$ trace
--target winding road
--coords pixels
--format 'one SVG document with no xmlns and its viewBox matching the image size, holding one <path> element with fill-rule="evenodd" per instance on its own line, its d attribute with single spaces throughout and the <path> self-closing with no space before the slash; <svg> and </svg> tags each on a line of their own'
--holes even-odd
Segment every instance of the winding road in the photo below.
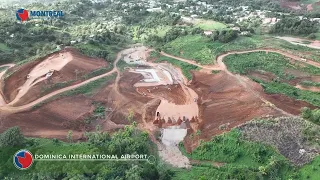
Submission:
<svg viewBox="0 0 320 180">
<path fill-rule="evenodd" d="M 220 55 L 216 58 L 217 64 L 209 66 L 209 65 L 204 66 L 202 65 L 197 64 L 195 61 L 182 58 L 171 55 L 168 54 L 164 52 L 160 52 L 161 55 L 176 59 L 199 67 L 204 69 L 211 70 L 219 70 L 224 71 L 229 75 L 236 78 L 243 87 L 266 104 L 273 108 L 274 109 L 279 111 L 288 116 L 292 116 L 294 115 L 288 113 L 277 107 L 267 100 L 261 96 L 259 92 L 256 91 L 252 88 L 250 86 L 247 82 L 248 80 L 247 78 L 236 74 L 231 73 L 227 68 L 223 60 L 225 57 L 234 54 L 244 54 L 256 52 L 267 52 L 265 53 L 272 52 L 277 53 L 290 58 L 294 60 L 314 66 L 318 68 L 320 68 L 320 63 L 312 61 L 312 60 L 303 61 L 300 59 L 302 58 L 297 56 L 280 50 L 270 49 L 253 49 L 255 50 L 235 51 L 231 51 L 224 54 Z"/>
<path fill-rule="evenodd" d="M 224 65 L 223 59 L 227 56 L 233 54 L 242 54 L 254 52 L 271 52 L 278 53 L 297 61 L 301 62 L 320 68 L 320 63 L 311 60 L 307 60 L 306 62 L 302 61 L 300 57 L 291 54 L 283 51 L 272 49 L 254 49 L 256 50 L 238 51 L 234 51 L 230 52 L 220 55 L 216 58 L 217 64 L 213 65 L 200 65 L 194 61 L 174 56 L 161 52 L 162 55 L 182 61 L 186 63 L 192 64 L 204 69 L 213 70 L 221 70 L 232 76 L 237 78 L 242 86 L 251 92 L 265 103 L 270 103 L 262 97 L 261 97 L 259 93 L 254 90 L 248 85 L 247 80 L 242 76 L 233 74 L 227 69 L 225 63 Z M 0 112 L 3 113 L 7 112 L 8 113 L 14 113 L 26 111 L 32 109 L 32 107 L 59 94 L 75 89 L 91 82 L 110 75 L 117 72 L 116 85 L 116 89 L 118 88 L 117 84 L 120 79 L 120 72 L 117 66 L 118 61 L 122 58 L 124 50 L 121 50 L 117 55 L 116 59 L 113 64 L 113 69 L 106 73 L 92 78 L 75 85 L 69 86 L 53 92 L 42 97 L 28 104 L 14 107 L 4 103 L 1 107 L 1 101 L 4 101 L 1 92 L 0 95 Z M 9 68 L 14 66 L 14 64 L 8 64 L 0 66 L 0 67 L 4 67 L 8 66 Z M 291 115 L 276 107 L 273 107 L 276 109 L 284 113 L 289 115 Z M 6 72 L 4 71 L 0 73 L 0 78 Z"/>
<path fill-rule="evenodd" d="M 0 65 L 0 68 L 7 67 L 6 69 L 0 72 L 0 81 L 1 79 L 2 81 L 2 76 L 5 74 L 8 69 L 16 65 L 14 64 L 3 64 L 5 65 Z M 1 90 L 0 91 L 0 106 L 2 106 L 6 104 L 5 99 L 2 97 L 4 97 Z M 1 89 L 1 85 L 0 87 Z M 1 81 L 0 82 L 1 84 Z"/>
<path fill-rule="evenodd" d="M 110 71 L 106 73 L 92 78 L 75 85 L 69 86 L 58 90 L 44 96 L 28 104 L 16 107 L 8 105 L 0 106 L 0 112 L 4 113 L 5 112 L 12 113 L 16 113 L 26 111 L 31 109 L 36 105 L 42 102 L 55 96 L 64 92 L 72 90 L 87 84 L 91 82 L 110 75 L 114 73 L 117 73 L 117 80 L 119 80 L 120 79 L 119 70 L 118 70 L 116 65 L 121 58 L 122 56 L 122 51 L 120 51 L 117 55 L 116 59 L 113 64 L 113 69 Z M 8 66 L 6 65 L 5 65 L 3 66 Z M 0 100 L 2 97 L 1 95 L 1 97 Z"/>
</svg>

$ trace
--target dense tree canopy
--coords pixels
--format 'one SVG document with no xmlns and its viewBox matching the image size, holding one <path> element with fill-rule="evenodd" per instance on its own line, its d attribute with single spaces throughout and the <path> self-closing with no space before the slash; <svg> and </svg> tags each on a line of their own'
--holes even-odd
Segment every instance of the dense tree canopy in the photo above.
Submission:
<svg viewBox="0 0 320 180">
<path fill-rule="evenodd" d="M 287 34 L 296 35 L 309 35 L 310 33 L 314 33 L 318 31 L 319 29 L 319 23 L 316 21 L 311 21 L 311 20 L 306 18 L 300 20 L 299 18 L 291 17 L 286 17 L 282 19 L 274 25 L 270 32 L 273 33 Z"/>
</svg>

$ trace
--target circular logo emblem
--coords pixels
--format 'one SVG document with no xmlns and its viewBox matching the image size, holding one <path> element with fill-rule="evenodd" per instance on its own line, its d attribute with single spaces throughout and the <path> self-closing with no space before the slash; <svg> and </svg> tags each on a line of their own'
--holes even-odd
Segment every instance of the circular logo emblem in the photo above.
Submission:
<svg viewBox="0 0 320 180">
<path fill-rule="evenodd" d="M 27 20 L 29 18 L 29 14 L 27 10 L 23 9 L 19 9 L 16 13 L 16 16 L 18 20 L 22 22 Z"/>
<path fill-rule="evenodd" d="M 16 152 L 13 158 L 13 162 L 16 167 L 21 170 L 29 169 L 28 168 L 32 166 L 33 160 L 33 155 L 27 150 L 18 150 L 20 151 Z"/>
</svg>

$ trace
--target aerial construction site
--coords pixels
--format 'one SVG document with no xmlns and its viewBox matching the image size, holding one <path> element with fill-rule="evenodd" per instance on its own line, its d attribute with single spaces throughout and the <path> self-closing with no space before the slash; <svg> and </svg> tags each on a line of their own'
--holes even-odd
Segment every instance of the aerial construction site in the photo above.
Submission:
<svg viewBox="0 0 320 180">
<path fill-rule="evenodd" d="M 20 65 L 11 64 L 3 65 L 6 69 L 0 73 L 1 82 L 0 111 L 1 122 L 0 127 L 1 132 L 12 126 L 19 125 L 26 136 L 65 139 L 67 132 L 72 129 L 74 138 L 80 141 L 85 139 L 84 132 L 93 130 L 97 125 L 101 126 L 102 130 L 112 132 L 131 123 L 126 117 L 130 116 L 138 123 L 138 127 L 148 132 L 152 139 L 161 150 L 160 155 L 163 159 L 178 167 L 189 167 L 188 159 L 182 155 L 177 146 L 179 142 L 183 141 L 188 152 L 196 146 L 198 142 L 186 137 L 190 133 L 201 131 L 200 139 L 209 140 L 212 136 L 220 134 L 244 123 L 256 117 L 264 117 L 293 116 L 298 114 L 301 107 L 314 107 L 303 101 L 291 99 L 282 95 L 270 95 L 265 93 L 260 85 L 246 77 L 234 74 L 228 71 L 222 59 L 229 54 L 219 56 L 216 63 L 212 65 L 202 66 L 190 60 L 179 58 L 162 52 L 159 54 L 197 66 L 203 70 L 192 72 L 193 77 L 191 81 L 187 80 L 180 68 L 166 62 L 156 63 L 148 57 L 153 49 L 137 45 L 119 52 L 113 66 L 101 59 L 84 56 L 75 49 L 69 48 L 53 53 L 37 60 Z M 92 121 L 88 122 L 98 106 L 102 106 L 104 110 L 104 115 Z M 155 132 L 160 132 L 161 143 L 153 137 Z M 122 71 L 116 66 L 120 63 L 126 63 L 125 67 Z M 215 74 L 211 73 L 212 70 L 220 70 Z M 256 51 L 269 52 L 263 49 Z M 237 53 L 249 53 L 247 52 L 233 52 Z"/>
</svg>

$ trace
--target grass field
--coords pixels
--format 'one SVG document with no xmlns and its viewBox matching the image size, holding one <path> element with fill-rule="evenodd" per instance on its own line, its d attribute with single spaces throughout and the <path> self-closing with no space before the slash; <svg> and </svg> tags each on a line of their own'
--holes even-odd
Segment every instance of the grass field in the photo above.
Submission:
<svg viewBox="0 0 320 180">
<path fill-rule="evenodd" d="M 309 65 L 304 66 L 306 67 L 301 67 L 295 64 L 290 63 L 290 61 L 285 57 L 279 54 L 274 53 L 256 52 L 257 53 L 242 54 L 238 54 L 231 55 L 226 57 L 224 61 L 228 68 L 232 72 L 237 73 L 245 75 L 254 70 L 259 70 L 272 73 L 278 77 L 271 82 L 265 82 L 260 79 L 253 78 L 256 82 L 260 83 L 264 89 L 266 93 L 278 93 L 283 94 L 292 98 L 305 101 L 316 106 L 320 106 L 320 93 L 303 90 L 298 89 L 286 83 L 286 81 L 294 79 L 295 77 L 294 75 L 289 73 L 284 73 L 288 70 L 298 70 L 307 73 L 311 75 L 320 75 L 320 69 Z"/>
<path fill-rule="evenodd" d="M 171 42 L 166 44 L 163 49 L 166 52 L 173 55 L 182 57 L 188 59 L 194 60 L 200 63 L 201 64 L 212 64 L 213 62 L 212 50 L 214 45 L 211 39 L 208 38 L 200 35 L 188 35 L 186 36 L 180 37 Z"/>
<path fill-rule="evenodd" d="M 180 37 L 168 43 L 163 46 L 163 50 L 168 53 L 177 56 L 197 61 L 201 64 L 213 64 L 216 57 L 226 52 L 233 51 L 238 51 L 254 49 L 261 48 L 269 48 L 278 49 L 286 51 L 289 51 L 294 54 L 302 57 L 314 60 L 320 62 L 320 51 L 316 49 L 313 49 L 306 47 L 292 44 L 283 40 L 276 39 L 269 36 L 263 36 L 255 35 L 251 37 L 247 37 L 241 36 L 235 40 L 229 43 L 221 43 L 217 41 L 213 41 L 209 38 L 204 36 L 196 35 L 189 35 L 187 36 Z"/>
<path fill-rule="evenodd" d="M 311 163 L 304 166 L 298 171 L 301 175 L 301 179 L 318 180 L 320 179 L 319 170 L 320 172 L 320 156 L 317 156 Z"/>
<path fill-rule="evenodd" d="M 223 23 L 211 20 L 200 19 L 196 19 L 194 25 L 195 23 L 195 27 L 198 27 L 204 30 L 218 30 L 227 29 L 227 26 L 224 24 Z"/>
<path fill-rule="evenodd" d="M 200 68 L 194 65 L 189 64 L 172 58 L 164 56 L 160 56 L 156 61 L 157 62 L 167 62 L 172 64 L 181 68 L 183 75 L 189 80 L 193 79 L 192 78 L 191 70 L 200 70 Z"/>
<path fill-rule="evenodd" d="M 306 65 L 304 68 L 296 64 L 290 63 L 289 58 L 279 54 L 275 53 L 270 53 L 266 54 L 265 52 L 253 52 L 255 53 L 239 54 L 235 54 L 227 56 L 224 60 L 229 70 L 235 73 L 246 74 L 253 70 L 261 70 L 271 72 L 277 76 L 283 79 L 291 79 L 295 76 L 289 73 L 285 73 L 286 70 L 298 70 L 302 72 L 308 73 L 312 75 L 320 75 L 320 69 L 310 65 Z"/>
</svg>

